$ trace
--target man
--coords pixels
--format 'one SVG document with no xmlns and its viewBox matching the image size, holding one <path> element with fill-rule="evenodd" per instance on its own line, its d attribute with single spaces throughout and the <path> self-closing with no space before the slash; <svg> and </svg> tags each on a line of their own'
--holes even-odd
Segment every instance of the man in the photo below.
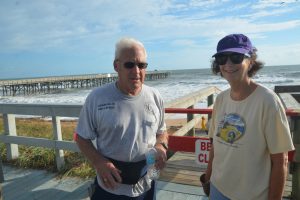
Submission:
<svg viewBox="0 0 300 200">
<path fill-rule="evenodd" d="M 147 53 L 142 43 L 132 38 L 122 38 L 116 45 L 114 65 L 114 69 L 118 74 L 118 81 L 108 84 L 96 89 L 88 96 L 80 114 L 76 134 L 76 142 L 82 152 L 92 164 L 96 171 L 97 175 L 95 180 L 96 188 L 94 193 L 91 199 L 107 199 L 111 200 L 116 199 L 131 199 L 146 200 L 155 199 L 155 194 L 154 181 L 149 185 L 149 178 L 145 175 L 147 168 L 146 169 L 145 155 L 149 149 L 153 147 L 157 150 L 156 167 L 161 169 L 165 166 L 168 137 L 164 120 L 164 108 L 163 101 L 159 93 L 156 89 L 144 85 L 145 76 L 147 64 Z M 94 147 L 91 140 L 96 139 L 97 148 Z"/>
</svg>

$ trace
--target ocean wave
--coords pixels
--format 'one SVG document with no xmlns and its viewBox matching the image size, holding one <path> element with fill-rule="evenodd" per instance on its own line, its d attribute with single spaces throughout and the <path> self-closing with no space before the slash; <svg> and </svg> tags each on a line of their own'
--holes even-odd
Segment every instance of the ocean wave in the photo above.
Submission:
<svg viewBox="0 0 300 200">
<path fill-rule="evenodd" d="M 286 76 L 295 78 L 299 78 L 300 76 L 300 71 L 296 71 L 292 72 L 289 72 L 285 73 Z"/>
<path fill-rule="evenodd" d="M 227 89 L 229 86 L 226 80 L 219 76 L 213 75 L 209 69 L 195 69 L 191 70 L 178 70 L 172 71 L 171 75 L 168 78 L 150 81 L 145 82 L 148 85 L 157 88 L 166 102 L 170 101 L 209 86 L 215 86 L 222 90 Z M 63 90 L 59 93 L 47 94 L 37 94 L 29 96 L 17 96 L 13 97 L 9 96 L 0 96 L 0 103 L 47 103 L 51 104 L 62 103 L 83 103 L 85 99 L 92 89 L 66 89 L 68 90 Z M 253 79 L 257 82 L 262 84 L 273 90 L 275 85 L 300 85 L 300 73 L 298 65 L 294 67 L 289 66 L 290 67 L 267 67 L 260 71 Z M 2 94 L 0 90 L 0 95 Z"/>
</svg>

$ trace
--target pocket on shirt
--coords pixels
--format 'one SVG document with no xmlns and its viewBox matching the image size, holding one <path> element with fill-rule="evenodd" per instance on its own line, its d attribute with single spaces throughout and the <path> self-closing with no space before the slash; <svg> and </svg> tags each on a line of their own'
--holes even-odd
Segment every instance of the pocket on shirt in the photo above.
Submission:
<svg viewBox="0 0 300 200">
<path fill-rule="evenodd" d="M 149 144 L 154 144 L 156 140 L 157 124 L 156 120 L 143 120 L 142 126 L 143 128 L 143 142 Z"/>
</svg>

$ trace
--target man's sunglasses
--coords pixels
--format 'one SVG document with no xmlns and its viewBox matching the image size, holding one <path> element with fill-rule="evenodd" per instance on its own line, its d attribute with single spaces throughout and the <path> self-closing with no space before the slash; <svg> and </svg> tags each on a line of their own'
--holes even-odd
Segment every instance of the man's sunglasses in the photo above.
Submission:
<svg viewBox="0 0 300 200">
<path fill-rule="evenodd" d="M 241 61 L 243 61 L 245 57 L 249 57 L 243 54 L 237 53 L 232 53 L 230 54 L 219 54 L 215 56 L 215 60 L 218 65 L 225 65 L 229 57 L 231 61 L 234 64 L 239 64 L 243 62 Z"/>
<path fill-rule="evenodd" d="M 128 61 L 130 62 L 125 62 L 124 65 L 125 68 L 130 69 L 134 68 L 136 66 L 140 69 L 146 69 L 148 65 L 148 63 L 139 62 L 141 63 L 133 62 Z"/>
</svg>

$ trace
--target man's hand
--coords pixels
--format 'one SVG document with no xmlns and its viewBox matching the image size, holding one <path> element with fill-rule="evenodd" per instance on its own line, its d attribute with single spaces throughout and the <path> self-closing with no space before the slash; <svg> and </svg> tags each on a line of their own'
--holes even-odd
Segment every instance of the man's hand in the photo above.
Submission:
<svg viewBox="0 0 300 200">
<path fill-rule="evenodd" d="M 97 151 L 93 144 L 91 140 L 83 138 L 76 133 L 75 132 L 74 137 L 76 142 L 81 151 L 87 158 L 92 164 L 100 177 L 101 180 L 108 189 L 112 189 L 116 188 L 122 181 L 120 174 L 122 172 L 116 168 L 113 163 L 104 157 L 101 153 Z"/>
<path fill-rule="evenodd" d="M 161 143 L 169 144 L 168 143 L 168 134 L 165 130 L 165 132 L 156 136 L 156 142 L 155 147 L 157 151 L 156 163 L 155 166 L 159 169 L 163 169 L 165 167 L 167 159 L 167 150 Z"/>
<path fill-rule="evenodd" d="M 156 165 L 155 163 L 156 168 L 161 169 L 163 169 L 165 167 L 167 159 L 167 153 L 166 155 L 167 150 L 161 145 L 163 144 L 157 144 L 156 143 L 155 148 L 157 150 Z"/>
<path fill-rule="evenodd" d="M 115 167 L 113 163 L 112 162 L 105 158 L 104 157 L 100 164 L 97 165 L 96 169 L 99 176 L 105 187 L 109 189 L 115 189 L 122 181 L 122 179 L 120 175 L 121 171 Z"/>
</svg>

